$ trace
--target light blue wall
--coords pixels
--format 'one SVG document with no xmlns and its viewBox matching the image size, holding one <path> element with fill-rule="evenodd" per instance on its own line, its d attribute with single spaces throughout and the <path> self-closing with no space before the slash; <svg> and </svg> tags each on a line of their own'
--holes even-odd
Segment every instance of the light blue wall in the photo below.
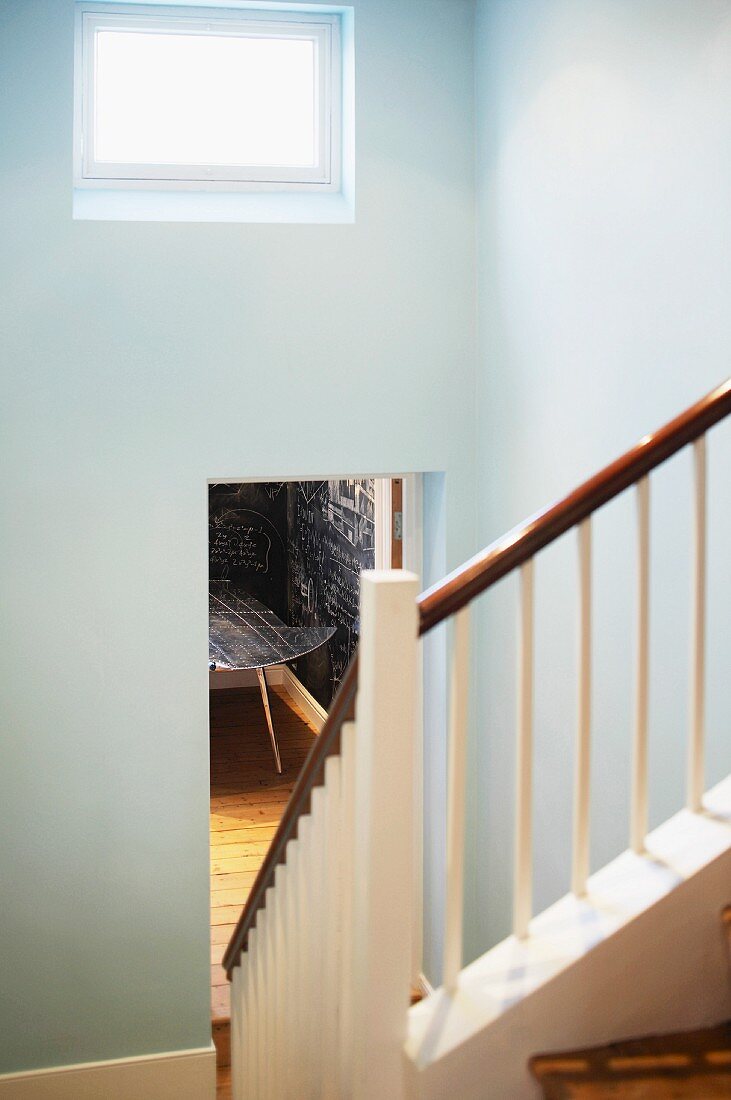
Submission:
<svg viewBox="0 0 731 1100">
<path fill-rule="evenodd" d="M 2 167 L 0 301 L 2 353 L 0 522 L 2 739 L 0 881 L 0 1072 L 204 1045 L 209 1042 L 206 597 L 206 479 L 444 470 L 448 566 L 474 549 L 474 312 L 472 4 L 464 0 L 356 0 L 357 220 L 350 226 L 273 226 L 76 222 L 71 219 L 72 0 L 5 0 L 0 9 Z"/>
<path fill-rule="evenodd" d="M 731 2 L 720 0 L 478 0 L 476 39 L 477 102 L 479 367 L 478 541 L 487 542 L 564 492 L 728 375 L 731 368 Z M 473 777 L 467 943 L 470 958 L 508 929 L 511 879 L 516 587 L 512 579 L 483 601 L 479 671 L 481 708 L 472 750 Z M 595 747 L 593 763 L 594 865 L 626 846 L 633 642 L 633 500 L 625 496 L 600 514 L 595 525 Z M 568 536 L 537 563 L 536 903 L 540 908 L 568 887 L 569 805 L 575 708 L 575 545 Z M 656 824 L 683 801 L 688 672 L 690 464 L 686 453 L 671 462 L 653 481 L 651 729 L 652 819 Z M 709 783 L 729 771 L 730 714 L 726 691 L 731 603 L 729 588 L 731 425 L 711 436 L 711 584 L 709 680 Z"/>
<path fill-rule="evenodd" d="M 731 348 L 731 122 L 731 2 L 722 0 L 477 0 L 478 376 L 475 402 L 472 0 L 357 0 L 357 219 L 351 227 L 74 222 L 71 218 L 72 0 L 8 0 L 0 6 L 2 289 L 0 687 L 3 727 L 0 967 L 0 1071 L 202 1045 L 208 1042 L 206 600 L 206 480 L 439 470 L 424 487 L 429 581 L 569 487 L 728 374 Z M 478 622 L 466 930 L 470 957 L 505 932 L 509 914 L 513 768 L 515 587 L 509 580 L 481 604 Z M 536 902 L 544 905 L 567 886 L 574 714 L 574 547 L 566 538 L 538 566 Z M 595 864 L 624 846 L 631 706 L 632 500 L 623 497 L 596 522 Z M 687 672 L 689 464 L 682 455 L 656 478 L 653 489 L 652 817 L 657 822 L 682 803 Z M 731 429 L 719 429 L 711 439 L 711 553 L 709 782 L 728 770 L 728 708 L 722 690 L 731 597 L 726 580 L 731 542 L 727 486 Z M 427 747 L 426 972 L 437 977 L 442 890 L 443 696 L 436 691 Z M 443 680 L 443 642 L 432 642 L 430 692 Z"/>
</svg>

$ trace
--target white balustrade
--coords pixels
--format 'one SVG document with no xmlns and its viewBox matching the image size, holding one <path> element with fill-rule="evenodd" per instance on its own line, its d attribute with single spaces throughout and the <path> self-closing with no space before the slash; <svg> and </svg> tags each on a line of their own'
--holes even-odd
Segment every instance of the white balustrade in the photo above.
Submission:
<svg viewBox="0 0 731 1100">
<path fill-rule="evenodd" d="M 690 811 L 699 812 L 702 808 L 705 771 L 705 653 L 706 631 L 706 527 L 707 523 L 706 486 L 706 440 L 704 435 L 695 441 L 693 449 L 694 463 L 694 512 L 693 535 L 691 678 L 691 723 L 688 756 L 688 785 L 687 804 Z"/>
<path fill-rule="evenodd" d="M 341 1097 L 349 1097 L 353 1068 L 353 1005 L 354 1001 L 353 984 L 353 934 L 355 880 L 354 857 L 355 836 L 356 748 L 357 728 L 353 722 L 344 723 L 341 734 L 341 795 L 340 818 L 341 863 L 339 883 L 339 909 L 341 917 L 340 946 L 341 965 L 338 984 L 339 1000 L 339 1047 L 337 1064 L 334 1076 L 339 1084 Z"/>
<path fill-rule="evenodd" d="M 405 1100 L 403 1044 L 412 979 L 415 839 L 414 788 L 417 663 L 417 578 L 397 571 L 362 574 L 357 722 L 345 722 L 340 732 L 340 752 L 326 760 L 323 785 L 311 791 L 310 813 L 302 815 L 248 937 L 248 947 L 232 978 L 232 1077 L 234 1100 Z M 448 997 L 456 992 L 463 961 L 466 781 L 470 653 L 470 610 L 468 605 L 454 614 L 449 691 L 446 875 L 443 986 Z M 520 564 L 513 933 L 519 938 L 528 937 L 532 915 L 534 664 L 534 559 Z M 592 662 L 592 530 L 590 516 L 578 523 L 578 684 L 571 887 L 577 897 L 586 894 L 590 866 L 590 821 Z M 648 829 L 648 745 L 650 629 L 650 482 L 647 474 L 635 484 L 637 519 L 636 655 L 630 803 L 630 848 L 642 854 Z M 704 436 L 694 443 L 694 486 L 691 714 L 688 754 L 688 807 L 700 811 L 704 784 L 706 583 L 706 446 Z"/>
<path fill-rule="evenodd" d="M 573 851 L 571 881 L 572 892 L 578 896 L 585 894 L 589 871 L 590 780 L 591 725 L 591 521 L 588 517 L 578 526 L 579 564 L 579 640 L 578 707 L 574 793 Z"/>
<path fill-rule="evenodd" d="M 519 664 L 518 669 L 518 729 L 516 771 L 515 850 L 513 931 L 516 937 L 523 938 L 527 935 L 532 911 L 532 786 L 533 764 L 533 676 L 534 654 L 534 564 L 532 558 L 520 568 Z"/>
<path fill-rule="evenodd" d="M 468 721 L 470 641 L 470 609 L 466 607 L 455 614 L 451 661 L 450 716 L 448 734 L 447 817 L 446 890 L 443 969 L 442 980 L 445 989 L 450 993 L 456 990 L 459 972 L 462 967 L 466 791 L 466 768 Z"/>
<path fill-rule="evenodd" d="M 341 807 L 341 757 L 332 755 L 326 762 L 325 776 L 324 839 L 322 893 L 323 918 L 322 995 L 320 1010 L 322 1026 L 320 1036 L 322 1073 L 320 1095 L 325 1100 L 339 1100 L 340 1094 L 338 1064 L 340 987 L 339 976 L 342 963 L 342 913 L 340 889 L 342 854 L 342 834 L 340 829 Z"/>
<path fill-rule="evenodd" d="M 646 475 L 636 486 L 637 520 L 637 615 L 635 693 L 635 707 L 632 754 L 630 820 L 630 848 L 637 853 L 643 852 L 648 828 L 648 763 L 649 669 L 649 557 L 650 535 L 650 500 L 649 479 Z"/>
<path fill-rule="evenodd" d="M 359 658 L 358 724 L 346 722 L 341 730 L 341 751 L 326 760 L 323 785 L 312 790 L 310 812 L 299 818 L 297 837 L 288 840 L 285 863 L 279 864 L 232 980 L 232 1084 L 234 1100 L 359 1100 L 378 1095 L 400 1100 L 405 1090 L 402 1052 L 412 977 L 413 851 L 413 773 L 416 697 L 418 581 L 408 573 L 363 574 L 361 589 L 361 640 Z"/>
</svg>

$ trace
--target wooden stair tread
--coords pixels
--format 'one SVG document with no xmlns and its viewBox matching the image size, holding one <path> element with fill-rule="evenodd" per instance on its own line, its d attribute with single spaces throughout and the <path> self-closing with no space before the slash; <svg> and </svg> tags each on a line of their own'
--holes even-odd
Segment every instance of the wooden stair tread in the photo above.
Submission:
<svg viewBox="0 0 731 1100">
<path fill-rule="evenodd" d="M 714 1100 L 718 1097 L 731 1098 L 731 1020 L 716 1027 L 696 1031 L 645 1037 L 617 1042 L 602 1047 L 534 1056 L 528 1067 L 543 1088 L 545 1100 L 675 1100 Z"/>
</svg>

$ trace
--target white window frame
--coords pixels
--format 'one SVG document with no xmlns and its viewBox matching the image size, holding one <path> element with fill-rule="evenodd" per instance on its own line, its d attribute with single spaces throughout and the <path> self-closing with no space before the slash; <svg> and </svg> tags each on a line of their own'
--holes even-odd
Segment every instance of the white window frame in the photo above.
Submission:
<svg viewBox="0 0 731 1100">
<path fill-rule="evenodd" d="M 78 3 L 76 7 L 74 146 L 74 187 L 79 188 L 150 189 L 179 190 L 326 192 L 341 190 L 342 124 L 342 89 L 340 15 L 295 11 L 263 11 L 259 9 L 223 9 Z M 316 166 L 248 166 L 143 164 L 118 164 L 97 161 L 94 156 L 93 127 L 95 35 L 101 30 L 128 30 L 164 33 L 258 36 L 306 39 L 314 41 L 316 53 L 316 142 L 319 156 Z"/>
</svg>

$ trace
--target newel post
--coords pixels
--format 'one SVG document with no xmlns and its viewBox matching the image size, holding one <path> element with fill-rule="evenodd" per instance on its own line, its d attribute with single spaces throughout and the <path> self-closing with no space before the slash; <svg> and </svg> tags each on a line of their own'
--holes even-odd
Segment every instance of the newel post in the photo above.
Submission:
<svg viewBox="0 0 731 1100">
<path fill-rule="evenodd" d="M 414 826 L 413 773 L 415 752 L 418 628 L 416 598 L 420 587 L 416 575 L 400 570 L 364 572 L 361 579 L 361 631 L 359 645 L 359 680 L 356 711 L 355 875 L 353 964 L 354 1100 L 373 1100 L 374 1096 L 397 1100 L 404 1095 L 406 1021 L 412 977 L 412 942 L 414 881 Z"/>
</svg>

